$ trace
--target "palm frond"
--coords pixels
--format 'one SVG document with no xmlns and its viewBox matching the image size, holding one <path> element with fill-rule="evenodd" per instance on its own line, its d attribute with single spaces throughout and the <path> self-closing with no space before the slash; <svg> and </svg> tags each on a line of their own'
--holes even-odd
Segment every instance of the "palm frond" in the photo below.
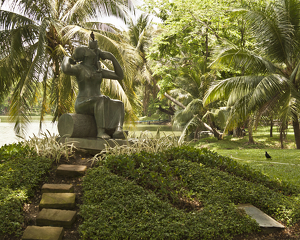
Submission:
<svg viewBox="0 0 300 240">
<path fill-rule="evenodd" d="M 248 116 L 252 113 L 248 107 L 248 103 L 249 99 L 251 96 L 251 94 L 249 94 L 244 96 L 237 101 L 236 101 L 234 105 L 231 106 L 229 115 L 228 116 L 227 122 L 225 127 L 224 132 L 226 132 L 229 130 L 231 130 L 237 127 L 246 120 Z"/>
<path fill-rule="evenodd" d="M 185 137 L 186 137 L 188 130 L 191 126 L 197 126 L 198 124 L 198 117 L 196 114 L 185 126 L 180 136 L 178 141 L 178 145 L 181 145 L 183 142 Z"/>
<path fill-rule="evenodd" d="M 262 73 L 269 72 L 273 73 L 277 70 L 276 66 L 270 61 L 264 58 L 260 55 L 252 51 L 242 48 L 231 43 L 227 41 L 224 47 L 220 48 L 216 48 L 214 53 L 217 59 L 213 61 L 210 66 L 213 67 L 217 67 L 221 64 L 238 69 L 243 69 L 252 72 L 257 72 Z"/>
<path fill-rule="evenodd" d="M 52 106 L 54 106 L 55 110 L 53 118 L 52 122 L 53 121 L 54 121 L 64 113 L 70 112 L 74 112 L 75 96 L 76 98 L 77 89 L 77 85 L 75 80 L 74 77 L 61 73 L 59 76 L 54 76 L 51 80 L 51 92 L 50 96 L 51 96 L 50 102 Z"/>
<path fill-rule="evenodd" d="M 260 81 L 255 89 L 249 102 L 249 106 L 260 106 L 269 101 L 273 98 L 278 94 L 282 94 L 287 91 L 289 87 L 288 80 L 289 79 L 286 79 L 282 76 L 277 74 L 273 74 L 265 77 Z"/>
<path fill-rule="evenodd" d="M 248 22 L 254 32 L 258 42 L 259 46 L 268 56 L 268 57 L 276 62 L 286 62 L 291 54 L 294 50 L 294 42 L 293 38 L 294 34 L 294 27 L 290 21 L 289 14 L 286 10 L 284 1 L 278 1 L 274 3 L 272 2 L 267 5 L 265 9 L 253 11 L 245 11 L 243 15 L 245 20 Z"/>
<path fill-rule="evenodd" d="M 220 80 L 213 82 L 208 90 L 205 95 L 204 100 L 203 98 L 204 106 L 205 106 L 214 101 L 219 100 L 226 100 L 230 98 L 228 105 L 230 105 L 236 101 L 236 99 L 238 99 L 244 96 L 253 91 L 264 77 L 265 76 L 243 76 L 239 77 L 234 77 L 222 80 Z"/>
</svg>

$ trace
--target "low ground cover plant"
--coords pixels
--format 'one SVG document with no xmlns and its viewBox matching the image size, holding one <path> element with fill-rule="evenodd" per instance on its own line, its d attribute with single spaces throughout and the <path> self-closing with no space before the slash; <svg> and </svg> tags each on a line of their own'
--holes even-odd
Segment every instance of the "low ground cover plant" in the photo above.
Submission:
<svg viewBox="0 0 300 240">
<path fill-rule="evenodd" d="M 229 239 L 238 234 L 253 232 L 260 230 L 255 222 L 242 212 L 236 209 L 236 205 L 240 203 L 250 203 L 261 209 L 276 219 L 288 225 L 299 220 L 299 201 L 297 197 L 300 189 L 269 178 L 245 165 L 239 164 L 233 160 L 204 149 L 197 149 L 185 146 L 173 148 L 157 153 L 142 152 L 129 155 L 111 155 L 99 162 L 99 166 L 89 171 L 84 180 L 83 188 L 84 192 L 84 203 L 81 207 L 80 214 L 85 219 L 79 230 L 83 239 L 109 238 L 114 239 L 122 238 L 138 239 L 142 238 L 153 239 Z M 287 186 L 288 190 L 283 191 Z"/>
<path fill-rule="evenodd" d="M 23 217 L 23 204 L 27 201 L 29 197 L 33 196 L 36 188 L 44 175 L 51 167 L 54 160 L 46 157 L 38 156 L 36 152 L 28 146 L 26 146 L 22 143 L 5 145 L 0 148 L 0 238 L 8 234 L 14 234 L 17 236 L 21 234 L 21 227 L 24 220 Z"/>
</svg>

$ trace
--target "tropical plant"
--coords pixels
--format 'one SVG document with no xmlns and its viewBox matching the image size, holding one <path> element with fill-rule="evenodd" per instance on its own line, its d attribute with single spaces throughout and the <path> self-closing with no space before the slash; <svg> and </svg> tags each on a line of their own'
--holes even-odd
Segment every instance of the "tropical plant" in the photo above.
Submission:
<svg viewBox="0 0 300 240">
<path fill-rule="evenodd" d="M 175 115 L 176 122 L 181 124 L 192 123 L 195 125 L 194 130 L 203 125 L 203 116 L 206 116 L 205 121 L 209 123 L 204 126 L 213 133 L 218 139 L 222 139 L 222 134 L 217 129 L 213 120 L 213 116 L 214 108 L 219 108 L 221 104 L 215 104 L 205 108 L 197 103 L 202 101 L 204 94 L 210 83 L 222 75 L 233 76 L 235 72 L 225 68 L 217 72 L 211 69 L 209 65 L 213 47 L 220 43 L 220 39 L 230 37 L 230 40 L 236 43 L 246 45 L 247 35 L 244 34 L 244 23 L 237 21 L 226 13 L 232 2 L 226 1 L 215 1 L 207 0 L 203 1 L 191 0 L 188 5 L 184 2 L 175 0 L 171 2 L 161 1 L 148 1 L 147 7 L 155 13 L 164 21 L 160 26 L 162 30 L 160 35 L 154 39 L 154 43 L 149 53 L 149 58 L 155 61 L 154 75 L 161 80 L 158 83 L 161 95 L 168 93 L 174 98 L 168 98 L 179 106 Z M 233 4 L 239 7 L 243 2 L 238 1 Z M 194 115 L 198 116 L 192 121 L 190 121 Z M 198 109 L 194 104 L 196 101 Z"/>
<path fill-rule="evenodd" d="M 227 43 L 226 47 L 221 48 L 214 62 L 216 66 L 220 63 L 240 69 L 242 69 L 246 76 L 239 76 L 225 79 L 214 83 L 209 90 L 205 99 L 205 103 L 207 104 L 217 99 L 229 99 L 228 104 L 234 106 L 231 116 L 235 116 L 235 120 L 242 119 L 252 116 L 253 121 L 257 124 L 262 114 L 267 111 L 274 110 L 277 118 L 281 121 L 283 130 L 287 127 L 283 126 L 292 118 L 296 147 L 300 149 L 299 109 L 300 99 L 299 91 L 300 89 L 300 76 L 299 66 L 300 44 L 299 40 L 300 32 L 300 0 L 277 0 L 267 4 L 265 8 L 250 9 L 249 7 L 244 9 L 234 11 L 234 13 L 242 17 L 248 24 L 253 36 L 256 40 L 256 48 L 252 51 L 246 48 Z"/>
<path fill-rule="evenodd" d="M 119 145 L 118 142 L 114 141 L 114 147 L 112 147 L 108 144 L 105 144 L 105 148 L 99 153 L 95 155 L 91 160 L 93 162 L 101 162 L 105 160 L 109 156 L 117 156 L 123 154 L 129 155 L 134 153 L 147 152 L 156 153 L 161 152 L 174 147 L 178 147 L 183 146 L 188 144 L 184 140 L 184 139 L 176 137 L 174 134 L 170 134 L 166 135 L 164 132 L 162 137 L 158 128 L 155 137 L 148 131 L 141 132 L 139 136 L 134 133 L 128 136 L 127 145 Z"/>
<path fill-rule="evenodd" d="M 143 114 L 147 115 L 150 99 L 152 95 L 152 99 L 156 99 L 157 91 L 156 81 L 152 76 L 152 71 L 150 68 L 150 64 L 148 59 L 146 58 L 148 49 L 151 44 L 152 40 L 156 33 L 155 29 L 153 27 L 151 16 L 147 14 L 141 14 L 135 21 L 133 18 L 129 19 L 129 25 L 128 30 L 126 33 L 129 43 L 132 45 L 139 56 L 141 61 L 135 78 L 136 82 L 136 87 L 141 88 L 141 95 L 143 107 Z"/>
<path fill-rule="evenodd" d="M 97 20 L 106 15 L 115 15 L 125 20 L 127 3 L 117 0 L 66 0 L 1 0 L 0 4 L 10 4 L 12 11 L 0 10 L 0 23 L 1 27 L 0 36 L 1 41 L 0 52 L 0 68 L 1 74 L 0 79 L 0 95 L 7 94 L 12 86 L 14 90 L 10 108 L 10 115 L 16 123 L 15 129 L 18 133 L 29 120 L 30 107 L 38 90 L 38 85 L 42 82 L 42 106 L 40 114 L 42 122 L 47 103 L 55 107 L 54 120 L 62 114 L 72 109 L 76 91 L 76 85 L 73 78 L 63 74 L 60 70 L 60 64 L 65 55 L 71 55 L 75 47 L 82 44 L 86 45 L 92 30 L 101 48 L 114 54 L 123 68 L 126 78 L 119 84 L 114 81 L 109 81 L 105 88 L 118 90 L 111 94 L 117 93 L 120 99 L 125 100 L 125 107 L 132 117 L 132 109 L 130 105 L 133 101 L 132 79 L 137 65 L 134 53 L 130 48 L 120 37 L 111 25 L 103 24 Z M 51 102 L 47 102 L 47 95 L 51 95 Z"/>
<path fill-rule="evenodd" d="M 59 142 L 57 137 L 59 137 L 54 134 L 50 135 L 52 134 L 47 130 L 47 132 L 41 134 L 41 138 L 34 135 L 33 137 L 29 137 L 29 139 L 22 142 L 22 146 L 27 147 L 28 147 L 38 155 L 38 156 L 43 157 L 49 158 L 55 160 L 57 164 L 59 162 L 61 158 L 66 158 L 68 161 L 70 157 L 72 157 L 76 148 L 72 142 L 62 142 L 60 139 Z"/>
</svg>

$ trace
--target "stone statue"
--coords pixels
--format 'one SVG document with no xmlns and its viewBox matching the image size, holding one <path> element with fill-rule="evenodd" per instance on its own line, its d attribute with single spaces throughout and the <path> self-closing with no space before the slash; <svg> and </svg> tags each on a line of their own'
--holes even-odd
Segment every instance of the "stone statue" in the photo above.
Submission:
<svg viewBox="0 0 300 240">
<path fill-rule="evenodd" d="M 125 138 L 123 130 L 124 114 L 124 104 L 120 101 L 111 99 L 108 97 L 101 94 L 100 90 L 100 86 L 103 78 L 118 80 L 122 80 L 124 76 L 121 66 L 113 55 L 113 54 L 99 50 L 97 40 L 93 39 L 94 34 L 91 34 L 92 39 L 89 43 L 89 47 L 77 47 L 71 57 L 64 57 L 62 64 L 62 71 L 66 74 L 75 76 L 78 84 L 79 92 L 75 104 L 75 110 L 77 114 L 93 115 L 94 116 L 97 128 L 97 137 L 104 139 L 114 138 L 123 139 Z M 102 69 L 99 61 L 100 59 L 105 60 L 110 60 L 114 66 L 114 71 Z"/>
</svg>

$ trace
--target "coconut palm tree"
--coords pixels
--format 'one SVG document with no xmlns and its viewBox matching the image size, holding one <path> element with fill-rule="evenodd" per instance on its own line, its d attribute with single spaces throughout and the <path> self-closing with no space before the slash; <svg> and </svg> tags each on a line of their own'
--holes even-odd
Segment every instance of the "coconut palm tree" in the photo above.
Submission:
<svg viewBox="0 0 300 240">
<path fill-rule="evenodd" d="M 133 96 L 131 87 L 136 63 L 134 52 L 122 39 L 112 26 L 103 24 L 97 20 L 106 15 L 115 15 L 125 20 L 127 4 L 119 0 L 1 0 L 0 4 L 10 3 L 11 11 L 0 10 L 0 37 L 1 41 L 0 48 L 0 96 L 7 94 L 12 86 L 14 90 L 10 108 L 10 115 L 16 123 L 15 129 L 18 133 L 29 120 L 30 107 L 40 89 L 42 89 L 42 99 L 41 122 L 44 115 L 48 98 L 55 111 L 53 121 L 63 113 L 71 110 L 76 91 L 76 86 L 72 77 L 64 75 L 60 70 L 60 64 L 65 55 L 71 55 L 75 47 L 81 45 L 86 45 L 89 39 L 91 31 L 93 31 L 101 49 L 112 52 L 116 57 L 123 68 L 126 77 L 121 84 L 111 81 L 103 87 L 113 94 L 117 94 L 125 103 L 125 108 L 132 113 L 129 96 Z"/>
<path fill-rule="evenodd" d="M 244 110 L 245 115 L 252 115 L 252 119 L 257 123 L 263 113 L 272 109 L 277 111 L 277 116 L 281 120 L 282 124 L 286 124 L 289 119 L 292 119 L 296 145 L 297 149 L 300 149 L 299 109 L 300 103 L 300 73 L 299 69 L 300 63 L 300 17 L 299 13 L 300 9 L 300 0 L 277 0 L 267 4 L 265 8 L 255 10 L 247 9 L 235 11 L 246 20 L 256 42 L 256 48 L 251 51 L 242 47 L 238 47 L 228 43 L 226 47 L 222 48 L 219 52 L 213 64 L 217 65 L 220 63 L 230 65 L 242 70 L 244 76 L 233 77 L 215 82 L 208 91 L 204 100 L 205 105 L 217 99 L 228 99 L 231 104 L 235 103 L 237 107 L 236 112 Z"/>
<path fill-rule="evenodd" d="M 156 98 L 157 92 L 156 80 L 152 76 L 152 72 L 149 65 L 150 65 L 149 61 L 146 57 L 148 48 L 150 46 L 152 38 L 154 37 L 155 33 L 150 15 L 146 14 L 141 14 L 135 21 L 132 17 L 128 22 L 128 26 L 127 37 L 129 42 L 135 49 L 140 58 L 140 66 L 138 67 L 139 71 L 137 71 L 136 80 L 136 84 L 142 84 L 144 89 L 143 90 L 143 112 L 146 116 L 150 99 L 150 95 L 152 94 L 153 98 Z"/>
</svg>

